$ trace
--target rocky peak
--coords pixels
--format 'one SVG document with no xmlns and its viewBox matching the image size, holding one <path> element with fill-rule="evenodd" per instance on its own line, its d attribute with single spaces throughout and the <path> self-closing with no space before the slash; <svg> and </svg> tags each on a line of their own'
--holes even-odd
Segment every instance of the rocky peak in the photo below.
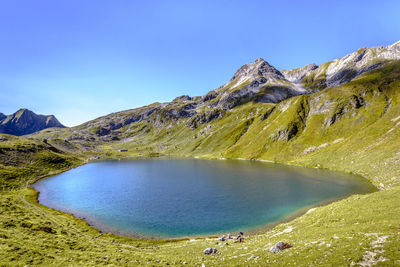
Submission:
<svg viewBox="0 0 400 267">
<path fill-rule="evenodd" d="M 0 133 L 3 133 L 17 135 L 23 135 L 32 133 L 46 128 L 55 127 L 66 127 L 58 121 L 54 115 L 39 115 L 27 109 L 23 108 L 12 114 L 7 116 L 1 121 L 0 126 Z"/>
<path fill-rule="evenodd" d="M 214 106 L 226 110 L 231 109 L 239 105 L 249 102 L 249 101 L 271 103 L 276 103 L 294 95 L 302 94 L 308 92 L 300 85 L 294 84 L 287 80 L 282 73 L 262 58 L 257 58 L 254 62 L 243 65 L 233 76 L 228 83 L 214 91 L 209 92 L 206 96 L 203 97 L 203 101 L 207 101 L 213 99 L 218 99 L 218 103 L 214 103 Z"/>
<path fill-rule="evenodd" d="M 25 108 L 21 108 L 23 109 L 20 109 L 12 115 L 12 119 L 21 120 L 31 120 L 36 114 L 29 110 Z"/>
<path fill-rule="evenodd" d="M 260 75 L 266 79 L 284 79 L 284 76 L 275 68 L 262 58 L 257 58 L 254 63 L 249 63 L 242 66 L 234 75 L 231 79 L 230 81 L 233 81 L 239 78 L 239 79 L 252 78 L 259 78 Z"/>
<path fill-rule="evenodd" d="M 173 98 L 173 102 L 179 101 L 192 100 L 192 98 L 190 96 L 186 95 L 183 95 L 179 96 L 174 99 Z"/>
</svg>

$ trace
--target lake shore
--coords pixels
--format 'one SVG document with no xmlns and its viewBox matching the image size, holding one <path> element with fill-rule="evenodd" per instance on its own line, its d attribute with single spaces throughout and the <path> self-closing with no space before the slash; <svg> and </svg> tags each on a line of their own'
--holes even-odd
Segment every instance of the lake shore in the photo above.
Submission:
<svg viewBox="0 0 400 267">
<path fill-rule="evenodd" d="M 50 208 L 72 214 L 79 219 L 84 219 L 93 227 L 104 233 L 110 233 L 116 235 L 137 239 L 146 240 L 171 240 L 173 241 L 187 239 L 216 237 L 230 232 L 233 236 L 235 232 L 243 231 L 250 235 L 257 235 L 267 231 L 282 223 L 288 222 L 306 213 L 308 210 L 335 202 L 349 196 L 348 194 L 347 196 L 334 198 L 301 208 L 288 214 L 276 221 L 262 224 L 248 228 L 245 227 L 211 233 L 196 235 L 185 235 L 177 237 L 172 237 L 156 235 L 140 234 L 125 231 L 108 225 L 97 220 L 87 213 L 69 208 L 55 205 L 46 205 Z M 36 200 L 40 205 L 44 205 L 39 202 L 39 191 Z M 137 158 L 133 158 L 131 159 L 123 159 L 124 161 L 137 160 Z M 147 159 L 141 158 L 142 161 Z M 165 160 L 165 158 L 161 158 L 161 160 Z M 45 176 L 40 179 L 46 178 Z M 98 160 L 94 161 L 98 163 Z"/>
</svg>

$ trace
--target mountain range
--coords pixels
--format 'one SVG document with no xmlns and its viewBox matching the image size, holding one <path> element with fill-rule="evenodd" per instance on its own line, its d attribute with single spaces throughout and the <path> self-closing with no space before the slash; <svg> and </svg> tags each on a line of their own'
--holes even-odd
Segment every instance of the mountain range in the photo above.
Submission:
<svg viewBox="0 0 400 267">
<path fill-rule="evenodd" d="M 340 86 L 359 79 L 364 73 L 384 68 L 390 63 L 400 59 L 400 41 L 392 45 L 370 48 L 362 48 L 344 57 L 323 64 L 319 66 L 312 64 L 303 67 L 290 70 L 278 70 L 261 58 L 256 59 L 254 63 L 249 63 L 242 66 L 227 83 L 216 89 L 209 92 L 205 95 L 192 97 L 186 95 L 178 97 L 167 103 L 156 103 L 143 107 L 110 114 L 88 122 L 69 130 L 53 129 L 54 133 L 73 132 L 68 136 L 69 140 L 91 141 L 96 140 L 102 141 L 123 140 L 126 136 L 130 136 L 137 132 L 137 127 L 130 127 L 142 122 L 149 124 L 144 128 L 157 127 L 159 131 L 164 127 L 170 128 L 177 124 L 182 124 L 191 129 L 195 129 L 214 120 L 222 118 L 236 108 L 250 102 L 255 104 L 260 103 L 279 103 L 294 96 L 314 94 L 328 88 Z"/>
<path fill-rule="evenodd" d="M 58 121 L 54 115 L 39 115 L 27 109 L 23 108 L 12 114 L 7 116 L 0 112 L 0 133 L 10 134 L 19 136 L 33 133 L 47 128 L 54 127 L 64 128 L 65 126 Z"/>
<path fill-rule="evenodd" d="M 155 126 L 162 125 L 165 120 L 170 120 L 190 119 L 186 123 L 188 127 L 195 128 L 200 124 L 204 124 L 221 117 L 228 111 L 249 102 L 258 103 L 277 103 L 294 96 L 314 93 L 324 89 L 345 84 L 355 79 L 364 73 L 385 66 L 388 62 L 400 60 L 400 41 L 391 45 L 369 48 L 361 48 L 355 52 L 330 62 L 325 63 L 319 66 L 315 64 L 310 64 L 303 67 L 290 70 L 278 70 L 262 58 L 256 59 L 254 63 L 249 63 L 242 66 L 227 83 L 203 96 L 191 97 L 186 95 L 178 97 L 169 103 L 155 103 L 145 107 L 114 113 L 86 123 L 75 128 L 83 134 L 78 134 L 73 138 L 93 140 L 99 139 L 116 140 L 122 138 L 118 130 L 125 126 L 145 120 L 153 122 Z M 14 114 L 6 116 L 0 112 L 0 133 L 6 133 L 16 135 L 23 135 L 33 133 L 51 127 L 65 128 L 53 115 L 46 116 L 38 115 L 26 109 L 21 109 Z M 95 131 L 82 132 L 83 128 L 90 129 L 94 127 L 99 128 Z M 152 114 L 160 114 L 155 118 Z"/>
</svg>

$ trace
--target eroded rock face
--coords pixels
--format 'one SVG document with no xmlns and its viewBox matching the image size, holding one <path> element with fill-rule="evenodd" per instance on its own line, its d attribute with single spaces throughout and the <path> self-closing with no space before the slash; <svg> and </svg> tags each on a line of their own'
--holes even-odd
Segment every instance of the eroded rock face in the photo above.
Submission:
<svg viewBox="0 0 400 267">
<path fill-rule="evenodd" d="M 188 121 L 186 125 L 191 128 L 194 129 L 198 127 L 199 125 L 211 122 L 212 121 L 223 116 L 224 115 L 224 111 L 220 109 L 215 109 L 208 112 L 202 113 L 200 113 L 192 118 L 192 119 Z"/>
</svg>

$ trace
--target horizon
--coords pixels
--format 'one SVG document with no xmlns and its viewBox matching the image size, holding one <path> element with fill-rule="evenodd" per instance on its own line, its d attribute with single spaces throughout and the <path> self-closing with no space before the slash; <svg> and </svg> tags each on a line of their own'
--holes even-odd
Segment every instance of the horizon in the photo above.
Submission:
<svg viewBox="0 0 400 267">
<path fill-rule="evenodd" d="M 371 1 L 338 2 L 333 4 L 310 1 L 303 3 L 254 1 L 247 3 L 238 1 L 198 2 L 172 1 L 130 2 L 121 0 L 110 3 L 103 1 L 56 1 L 42 0 L 34 3 L 9 1 L 0 3 L 0 59 L 0 96 L 2 100 L 0 112 L 9 115 L 22 108 L 26 108 L 38 114 L 53 115 L 64 125 L 71 127 L 113 112 L 136 108 L 156 102 L 167 102 L 181 95 L 203 95 L 227 82 L 239 67 L 261 57 L 279 70 L 297 68 L 313 63 L 318 65 L 342 57 L 363 47 L 385 46 L 398 42 L 400 34 L 400 19 L 396 14 L 400 7 L 400 3 L 396 1 L 386 1 L 382 3 Z"/>
</svg>

